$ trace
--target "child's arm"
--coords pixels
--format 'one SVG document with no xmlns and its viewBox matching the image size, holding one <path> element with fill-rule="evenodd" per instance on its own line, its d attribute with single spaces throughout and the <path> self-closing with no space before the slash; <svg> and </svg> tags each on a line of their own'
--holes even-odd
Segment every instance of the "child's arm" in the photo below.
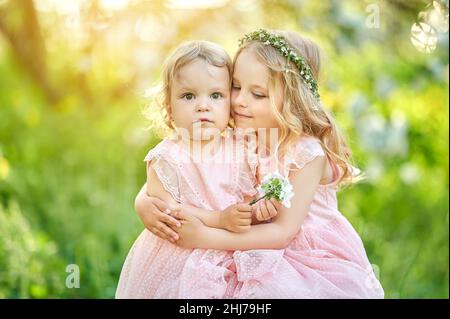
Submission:
<svg viewBox="0 0 450 319">
<path fill-rule="evenodd" d="M 318 156 L 302 169 L 291 173 L 290 178 L 295 195 L 292 201 L 291 209 L 282 207 L 280 212 L 274 219 L 272 223 L 257 225 L 253 226 L 248 232 L 237 234 L 218 229 L 203 227 L 189 216 L 184 215 L 181 213 L 176 217 L 181 218 L 182 227 L 175 229 L 181 238 L 177 241 L 177 245 L 188 248 L 198 248 L 228 250 L 269 249 L 281 249 L 286 247 L 296 235 L 300 229 L 301 225 L 309 210 L 310 205 L 315 192 L 319 184 L 326 161 L 323 156 Z"/>
<path fill-rule="evenodd" d="M 148 163 L 147 170 L 147 187 L 146 191 L 149 196 L 156 197 L 162 200 L 170 207 L 174 207 L 179 205 L 175 200 L 170 193 L 165 190 L 156 173 L 152 167 L 150 163 Z"/>
<path fill-rule="evenodd" d="M 276 216 L 280 207 L 279 203 L 275 199 L 267 200 L 262 200 L 255 204 L 253 207 L 246 204 L 254 198 L 244 197 L 244 203 L 232 205 L 221 211 L 211 211 L 188 205 L 183 205 L 183 210 L 199 218 L 206 226 L 228 230 L 234 232 L 243 232 L 249 230 L 251 225 L 260 224 Z"/>
<path fill-rule="evenodd" d="M 184 204 L 182 208 L 184 212 L 185 212 L 194 216 L 198 218 L 202 221 L 202 223 L 209 227 L 218 228 L 222 228 L 220 217 L 220 211 L 215 211 L 217 210 L 211 211 L 207 210 L 193 206 L 185 204 Z"/>
<path fill-rule="evenodd" d="M 252 207 L 246 204 L 238 204 L 229 206 L 223 211 L 211 211 L 185 204 L 181 208 L 187 213 L 195 216 L 201 220 L 206 226 L 225 229 L 234 232 L 243 232 L 250 229 L 250 224 L 259 224 L 273 217 L 277 214 L 277 206 L 274 200 L 269 201 L 261 200 Z M 145 226 L 151 231 L 156 227 L 160 231 L 156 234 L 164 239 L 169 236 L 175 239 L 176 235 L 170 227 L 175 227 L 176 223 L 175 219 L 169 215 L 171 211 L 181 209 L 177 206 L 169 208 L 169 205 L 161 199 L 161 196 L 150 196 L 147 191 L 147 182 L 137 196 L 135 202 L 135 209 L 138 213 Z M 249 202 L 254 198 L 245 197 L 244 202 Z M 160 184 L 159 191 L 164 191 Z M 265 216 L 260 212 L 266 212 Z M 154 219 L 158 216 L 158 220 Z M 158 189 L 153 190 L 158 192 Z M 251 212 L 253 207 L 253 214 Z"/>
<path fill-rule="evenodd" d="M 183 211 L 200 219 L 202 223 L 209 227 L 222 229 L 234 232 L 242 232 L 247 231 L 250 227 L 252 216 L 252 207 L 247 204 L 232 204 L 222 211 L 217 210 L 211 211 L 188 205 L 183 205 Z"/>
<path fill-rule="evenodd" d="M 174 227 L 174 224 L 178 226 L 180 222 L 169 216 L 167 211 L 168 207 L 176 207 L 180 205 L 175 200 L 170 193 L 165 190 L 155 171 L 152 167 L 151 162 L 147 162 L 147 176 L 145 196 L 151 196 L 158 199 L 160 203 L 153 201 L 153 204 L 159 207 L 152 207 L 156 210 L 164 209 L 164 211 L 158 211 L 150 215 L 146 214 L 144 218 L 142 218 L 145 226 L 154 234 L 163 239 L 167 239 L 173 242 L 178 239 L 178 235 L 168 226 Z M 135 205 L 137 209 L 139 203 L 136 198 Z M 138 196 L 142 200 L 142 189 Z"/>
<path fill-rule="evenodd" d="M 147 183 L 145 183 L 135 198 L 134 208 L 146 228 L 155 235 L 166 240 L 174 240 L 178 239 L 178 235 L 171 229 L 181 225 L 178 220 L 170 215 L 174 207 L 169 207 L 164 201 L 157 197 L 149 197 L 147 193 Z"/>
<path fill-rule="evenodd" d="M 216 228 L 222 228 L 234 232 L 243 232 L 249 229 L 251 221 L 251 206 L 244 204 L 237 204 L 231 205 L 222 211 L 211 211 L 186 204 L 180 205 L 175 202 L 170 194 L 165 191 L 155 173 L 152 169 L 149 175 L 150 180 L 145 184 L 135 199 L 135 209 L 140 217 L 146 228 L 158 236 L 164 239 L 176 238 L 178 237 L 172 229 L 180 223 L 177 220 L 169 215 L 178 210 L 183 209 L 184 212 L 192 215 L 200 219 L 206 226 Z M 170 203 L 165 201 L 164 198 L 169 198 Z M 146 185 L 154 185 L 151 187 Z"/>
</svg>

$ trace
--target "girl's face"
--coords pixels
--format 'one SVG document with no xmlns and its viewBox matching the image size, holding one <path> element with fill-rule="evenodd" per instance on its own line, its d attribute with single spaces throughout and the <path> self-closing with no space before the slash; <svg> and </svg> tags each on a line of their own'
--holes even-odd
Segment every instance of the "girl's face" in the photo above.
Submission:
<svg viewBox="0 0 450 319">
<path fill-rule="evenodd" d="M 271 128 L 280 128 L 272 112 L 269 96 L 269 79 L 270 75 L 268 67 L 260 62 L 256 54 L 250 49 L 244 49 L 237 58 L 234 67 L 232 91 L 231 97 L 232 111 L 232 115 L 237 128 L 258 130 L 260 128 L 270 129 Z M 282 102 L 282 91 L 278 86 L 273 93 L 275 102 L 277 108 L 281 110 Z"/>
<path fill-rule="evenodd" d="M 217 67 L 212 65 L 201 59 L 195 59 L 195 60 L 179 69 L 173 80 L 170 95 L 170 106 L 169 111 L 177 129 L 185 129 L 189 133 L 191 138 L 206 140 L 221 132 L 226 128 L 229 121 L 230 105 L 229 73 L 227 67 Z"/>
</svg>

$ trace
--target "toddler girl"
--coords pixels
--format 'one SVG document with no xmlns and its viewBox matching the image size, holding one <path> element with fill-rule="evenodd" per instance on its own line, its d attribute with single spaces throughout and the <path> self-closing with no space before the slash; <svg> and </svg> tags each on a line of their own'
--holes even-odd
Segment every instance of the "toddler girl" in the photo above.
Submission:
<svg viewBox="0 0 450 319">
<path fill-rule="evenodd" d="M 244 144 L 233 136 L 223 136 L 229 122 L 230 110 L 230 86 L 231 60 L 225 51 L 215 44 L 204 41 L 195 41 L 185 43 L 178 47 L 166 62 L 163 74 L 163 103 L 167 116 L 167 124 L 177 132 L 177 138 L 166 138 L 150 151 L 145 158 L 147 162 L 147 193 L 172 206 L 183 203 L 183 212 L 196 215 L 205 225 L 239 232 L 248 229 L 252 221 L 250 205 L 237 203 L 248 202 L 255 193 L 255 167 L 250 167 L 245 159 Z M 159 238 L 145 229 L 134 243 L 126 259 L 120 277 L 115 298 L 212 298 L 223 297 L 227 286 L 227 278 L 233 274 L 228 268 L 231 260 L 231 252 L 199 249 L 185 249 L 174 244 L 174 239 L 166 240 Z M 163 220 L 175 227 L 179 222 L 166 215 Z M 160 222 L 150 229 L 159 235 L 158 227 L 164 226 Z"/>
</svg>

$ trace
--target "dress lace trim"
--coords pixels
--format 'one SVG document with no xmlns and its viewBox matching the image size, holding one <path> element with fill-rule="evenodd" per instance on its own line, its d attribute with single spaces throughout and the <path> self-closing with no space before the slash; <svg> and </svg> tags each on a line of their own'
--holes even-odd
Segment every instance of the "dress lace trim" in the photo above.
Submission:
<svg viewBox="0 0 450 319">
<path fill-rule="evenodd" d="M 293 154 L 291 154 L 289 160 L 289 164 L 291 164 L 297 169 L 301 169 L 307 164 L 319 156 L 324 156 L 326 155 L 322 148 L 321 144 L 315 139 L 309 139 L 309 137 L 306 141 L 302 141 L 298 143 L 294 150 Z"/>
<path fill-rule="evenodd" d="M 154 170 L 163 186 L 166 191 L 172 195 L 172 196 L 177 202 L 181 203 L 180 186 L 180 179 L 177 173 L 177 169 L 173 166 L 174 164 L 170 163 L 163 156 L 166 152 L 167 147 L 164 143 L 160 143 L 148 153 L 144 160 L 147 162 L 147 175 L 150 164 Z"/>
</svg>

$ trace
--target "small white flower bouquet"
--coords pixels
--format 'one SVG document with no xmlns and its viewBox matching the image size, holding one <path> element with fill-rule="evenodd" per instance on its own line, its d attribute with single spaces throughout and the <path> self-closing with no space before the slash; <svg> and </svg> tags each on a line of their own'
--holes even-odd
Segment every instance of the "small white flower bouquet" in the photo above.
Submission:
<svg viewBox="0 0 450 319">
<path fill-rule="evenodd" d="M 261 197 L 250 202 L 250 206 L 262 199 L 269 199 L 273 198 L 280 202 L 285 207 L 289 209 L 291 205 L 290 200 L 294 195 L 293 188 L 288 179 L 288 178 L 283 177 L 280 173 L 277 172 L 266 175 L 262 180 L 261 185 L 257 188 Z"/>
</svg>

